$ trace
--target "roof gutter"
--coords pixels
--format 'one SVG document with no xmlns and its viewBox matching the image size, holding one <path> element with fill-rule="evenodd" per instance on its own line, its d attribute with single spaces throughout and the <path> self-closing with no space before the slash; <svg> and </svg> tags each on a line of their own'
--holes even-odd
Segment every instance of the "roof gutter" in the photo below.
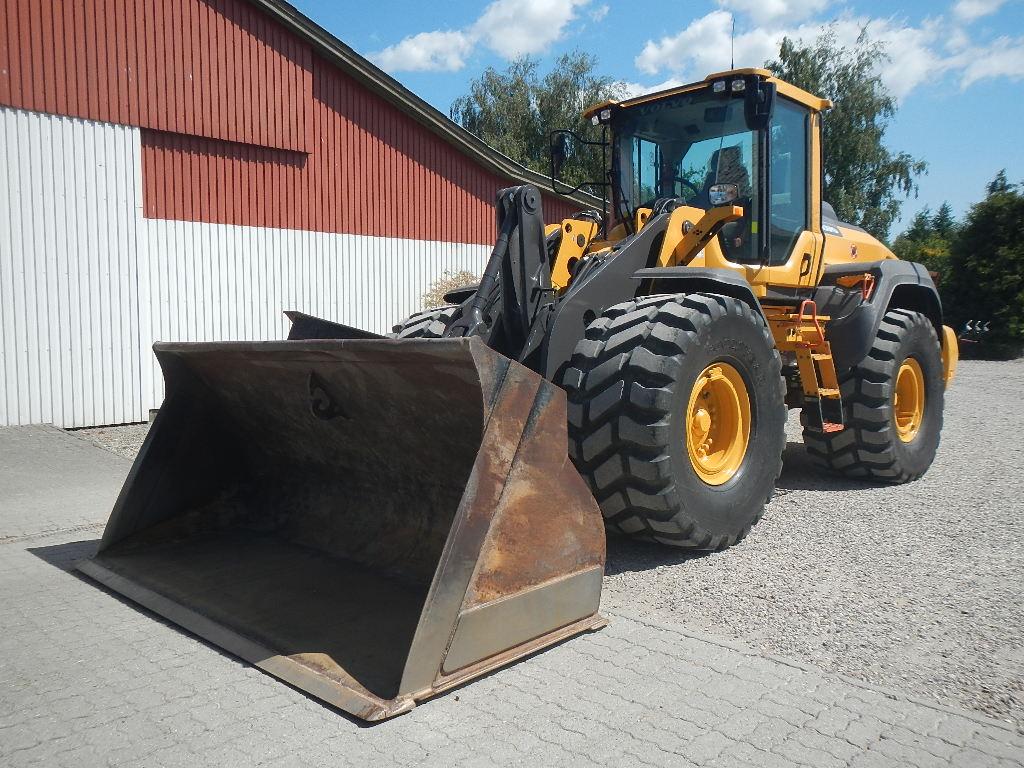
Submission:
<svg viewBox="0 0 1024 768">
<path fill-rule="evenodd" d="M 555 192 L 549 177 L 526 167 L 499 152 L 437 110 L 288 3 L 281 0 L 247 0 L 313 46 L 317 53 L 340 68 L 372 91 L 402 110 L 461 152 L 496 174 L 534 184 L 547 193 L 567 197 L 585 207 L 601 206 L 601 199 L 581 192 L 567 196 Z"/>
</svg>

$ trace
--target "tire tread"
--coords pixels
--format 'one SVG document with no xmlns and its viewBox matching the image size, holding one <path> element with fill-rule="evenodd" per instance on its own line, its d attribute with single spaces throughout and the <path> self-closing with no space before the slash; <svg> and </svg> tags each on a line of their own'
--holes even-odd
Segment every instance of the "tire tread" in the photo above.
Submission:
<svg viewBox="0 0 1024 768">
<path fill-rule="evenodd" d="M 425 338 L 440 338 L 460 307 L 459 305 L 449 305 L 425 310 L 414 313 L 393 327 L 390 337 L 400 339 Z"/>
<path fill-rule="evenodd" d="M 925 329 L 938 348 L 938 339 L 931 321 L 922 313 L 892 308 L 885 314 L 873 344 L 866 358 L 843 375 L 840 381 L 847 427 L 840 432 L 826 433 L 811 424 L 805 412 L 801 414 L 804 443 L 808 454 L 817 466 L 853 478 L 879 480 L 892 483 L 905 483 L 919 478 L 924 471 L 913 472 L 902 467 L 890 447 L 897 438 L 893 432 L 887 406 L 895 381 L 895 361 L 903 340 L 917 327 Z"/>
<path fill-rule="evenodd" d="M 737 543 L 764 514 L 763 504 L 746 526 L 730 534 L 711 535 L 670 498 L 675 485 L 665 448 L 670 430 L 671 385 L 683 356 L 693 349 L 699 330 L 728 313 L 737 314 L 758 325 L 770 349 L 782 403 L 785 386 L 781 373 L 781 361 L 764 320 L 744 302 L 714 294 L 658 294 L 615 305 L 587 327 L 585 338 L 579 343 L 561 380 L 569 395 L 569 454 L 581 474 L 588 482 L 605 516 L 607 528 L 622 534 L 689 549 L 717 550 Z M 764 460 L 775 462 L 774 479 L 781 474 L 785 434 L 781 429 L 778 444 Z"/>
</svg>

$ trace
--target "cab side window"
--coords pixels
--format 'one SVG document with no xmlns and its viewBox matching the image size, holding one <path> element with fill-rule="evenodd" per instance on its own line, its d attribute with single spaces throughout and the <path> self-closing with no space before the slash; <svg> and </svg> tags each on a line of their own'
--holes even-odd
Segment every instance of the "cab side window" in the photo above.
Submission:
<svg viewBox="0 0 1024 768">
<path fill-rule="evenodd" d="M 809 114 L 806 109 L 783 98 L 779 98 L 776 103 L 771 130 L 770 187 L 770 263 L 778 266 L 787 262 L 798 237 L 808 228 L 808 130 Z"/>
</svg>

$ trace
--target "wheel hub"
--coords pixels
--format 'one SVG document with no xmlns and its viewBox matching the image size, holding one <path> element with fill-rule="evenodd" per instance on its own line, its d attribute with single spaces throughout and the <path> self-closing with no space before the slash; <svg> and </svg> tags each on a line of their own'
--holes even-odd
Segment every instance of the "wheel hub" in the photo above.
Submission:
<svg viewBox="0 0 1024 768">
<path fill-rule="evenodd" d="M 733 477 L 743 463 L 748 445 L 751 419 L 749 394 L 743 378 L 731 364 L 718 362 L 706 367 L 697 378 L 691 391 L 687 411 L 687 449 L 691 464 L 700 478 L 709 485 L 722 485 Z"/>
<path fill-rule="evenodd" d="M 925 409 L 925 389 L 923 372 L 916 358 L 908 357 L 902 364 L 898 372 L 893 397 L 893 418 L 898 438 L 904 442 L 910 442 L 915 439 L 920 429 Z"/>
</svg>

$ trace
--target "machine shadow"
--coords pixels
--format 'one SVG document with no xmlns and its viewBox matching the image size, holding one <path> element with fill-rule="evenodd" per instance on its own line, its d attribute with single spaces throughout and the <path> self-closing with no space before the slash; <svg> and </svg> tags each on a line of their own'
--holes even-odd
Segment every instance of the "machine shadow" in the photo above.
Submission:
<svg viewBox="0 0 1024 768">
<path fill-rule="evenodd" d="M 125 606 L 144 615 L 151 620 L 198 642 L 221 657 L 239 666 L 252 667 L 249 663 L 211 643 L 156 613 L 134 602 L 77 571 L 74 566 L 78 561 L 91 557 L 95 554 L 100 543 L 100 539 L 90 539 L 54 545 L 27 548 L 28 552 L 105 594 Z M 373 722 L 360 719 L 313 696 L 286 681 L 275 678 L 277 682 L 300 694 L 306 699 L 339 715 L 352 724 L 362 728 L 374 727 L 393 721 L 387 720 Z"/>
<path fill-rule="evenodd" d="M 678 549 L 655 542 L 638 541 L 621 535 L 608 534 L 605 576 L 640 571 L 645 571 L 667 565 L 675 565 L 707 557 L 716 553 L 708 551 L 690 551 Z"/>
<path fill-rule="evenodd" d="M 802 441 L 788 441 L 783 456 L 783 469 L 776 485 L 776 497 L 794 491 L 850 491 L 885 487 L 889 484 L 877 480 L 848 478 L 815 465 L 807 451 Z"/>
<path fill-rule="evenodd" d="M 865 490 L 886 487 L 887 483 L 877 481 L 852 479 L 831 473 L 814 465 L 801 441 L 788 441 L 783 457 L 783 467 L 773 499 L 778 499 L 797 491 L 824 492 Z M 624 536 L 609 533 L 607 541 L 606 575 L 617 575 L 623 573 L 648 570 L 667 565 L 676 565 L 717 554 L 710 551 L 684 551 L 653 542 L 637 541 Z M 771 515 L 770 503 L 765 513 Z"/>
</svg>

